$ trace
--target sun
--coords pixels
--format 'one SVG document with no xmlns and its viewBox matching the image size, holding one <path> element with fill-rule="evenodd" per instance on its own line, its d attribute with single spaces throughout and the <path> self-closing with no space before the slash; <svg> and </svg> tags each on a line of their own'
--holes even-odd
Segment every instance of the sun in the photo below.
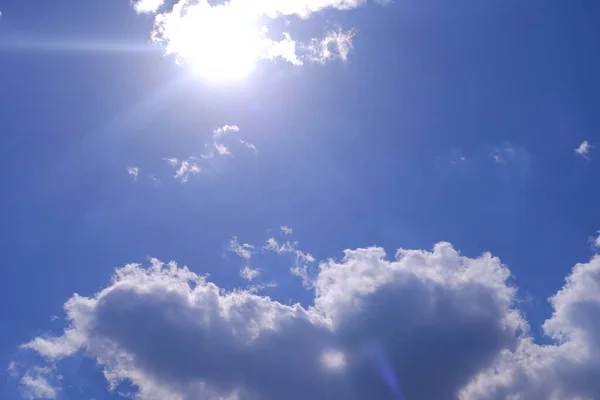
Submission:
<svg viewBox="0 0 600 400">
<path fill-rule="evenodd" d="M 243 79 L 252 71 L 263 50 L 263 39 L 257 16 L 243 8 L 234 6 L 230 3 L 214 6 L 202 2 L 198 6 L 191 7 L 168 24 L 169 32 L 164 32 L 169 38 L 167 52 L 177 54 L 180 62 L 190 67 L 193 72 L 211 81 L 228 82 Z"/>
</svg>

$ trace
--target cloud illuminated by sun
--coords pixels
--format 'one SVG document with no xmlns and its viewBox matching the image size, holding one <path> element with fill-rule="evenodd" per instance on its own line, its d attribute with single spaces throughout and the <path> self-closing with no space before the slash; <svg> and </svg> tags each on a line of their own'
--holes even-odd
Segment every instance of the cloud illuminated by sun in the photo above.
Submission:
<svg viewBox="0 0 600 400">
<path fill-rule="evenodd" d="M 171 12 L 157 15 L 153 41 L 166 43 L 167 54 L 175 54 L 180 62 L 189 66 L 196 73 L 210 80 L 223 81 L 239 80 L 246 76 L 260 59 L 281 57 L 294 64 L 301 64 L 295 53 L 295 43 L 287 35 L 280 41 L 275 41 L 266 37 L 267 28 L 259 24 L 261 13 L 241 2 L 231 2 L 218 5 L 212 5 L 202 0 L 191 5 L 185 2 L 176 3 Z"/>
</svg>

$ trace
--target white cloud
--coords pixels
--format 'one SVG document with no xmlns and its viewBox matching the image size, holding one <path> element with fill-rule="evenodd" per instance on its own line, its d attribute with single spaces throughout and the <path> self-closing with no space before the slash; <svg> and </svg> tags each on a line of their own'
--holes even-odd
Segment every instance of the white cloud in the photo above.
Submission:
<svg viewBox="0 0 600 400">
<path fill-rule="evenodd" d="M 284 235 L 289 235 L 293 233 L 293 230 L 289 226 L 283 225 L 279 227 L 281 231 Z"/>
<path fill-rule="evenodd" d="M 242 270 L 240 272 L 240 276 L 244 279 L 250 281 L 251 281 L 260 276 L 260 271 L 257 269 L 253 269 L 248 266 L 247 266 Z"/>
<path fill-rule="evenodd" d="M 132 4 L 137 13 L 153 13 L 157 12 L 160 7 L 164 4 L 164 0 L 132 0 Z"/>
<path fill-rule="evenodd" d="M 229 132 L 239 132 L 240 128 L 236 125 L 225 125 L 221 127 L 214 130 L 213 133 L 215 136 L 219 136 L 225 134 Z"/>
<path fill-rule="evenodd" d="M 600 385 L 595 378 L 600 372 L 600 360 L 598 356 L 600 348 L 600 273 L 600 257 L 595 255 L 589 263 L 577 264 L 561 290 L 550 299 L 553 309 L 552 317 L 543 324 L 544 333 L 555 342 L 545 346 L 535 344 L 530 337 L 523 337 L 514 351 L 506 350 L 502 352 L 493 367 L 483 373 L 464 390 L 464 399 L 566 399 L 575 400 L 600 398 Z"/>
<path fill-rule="evenodd" d="M 280 255 L 287 254 L 292 254 L 294 257 L 294 264 L 290 269 L 291 273 L 297 276 L 301 279 L 302 283 L 305 288 L 311 288 L 314 282 L 315 274 L 311 267 L 316 262 L 314 256 L 299 249 L 299 242 L 295 241 L 294 242 L 288 241 L 280 244 L 275 238 L 270 237 L 263 248 L 265 250 L 274 252 Z"/>
<path fill-rule="evenodd" d="M 339 59 L 344 62 L 348 60 L 348 55 L 353 46 L 352 41 L 356 33 L 355 29 L 344 32 L 340 30 L 329 32 L 322 40 L 313 39 L 313 40 L 309 47 L 309 58 L 313 61 L 323 63 L 332 59 Z"/>
<path fill-rule="evenodd" d="M 306 308 L 299 305 L 288 306 L 244 290 L 227 291 L 175 263 L 163 264 L 154 259 L 148 269 L 134 263 L 118 269 L 107 287 L 91 297 L 75 295 L 64 305 L 70 325 L 60 337 L 40 337 L 25 345 L 48 358 L 62 358 L 76 353 L 90 357 L 98 363 L 112 389 L 121 381 L 128 381 L 138 388 L 138 398 L 145 400 L 177 400 L 234 398 L 242 400 L 366 399 L 407 398 L 413 400 L 450 398 L 482 371 L 491 366 L 504 349 L 515 349 L 524 322 L 514 307 L 516 290 L 506 283 L 511 272 L 489 253 L 477 258 L 462 257 L 448 243 L 439 243 L 432 252 L 400 249 L 395 260 L 386 260 L 384 250 L 375 247 L 346 251 L 342 261 L 324 260 L 315 279 L 314 306 Z"/>
<path fill-rule="evenodd" d="M 20 388 L 22 393 L 25 398 L 30 400 L 39 399 L 55 399 L 57 396 L 57 389 L 52 386 L 48 381 L 47 376 L 55 369 L 51 367 L 43 367 L 35 366 L 28 370 L 23 376 L 20 381 Z"/>
<path fill-rule="evenodd" d="M 13 377 L 17 375 L 17 371 L 16 364 L 14 361 L 10 361 L 7 371 L 9 376 Z"/>
<path fill-rule="evenodd" d="M 139 174 L 139 168 L 137 167 L 128 167 L 127 169 L 127 173 L 135 180 L 136 180 Z"/>
<path fill-rule="evenodd" d="M 600 230 L 598 233 L 598 237 L 597 235 L 596 238 L 593 238 L 593 243 L 595 247 L 600 248 Z"/>
<path fill-rule="evenodd" d="M 219 4 L 213 4 L 206 0 L 179 0 L 167 11 L 156 15 L 152 37 L 152 42 L 163 44 L 167 54 L 175 55 L 179 63 L 187 64 L 195 71 L 214 79 L 229 79 L 244 76 L 253 68 L 257 61 L 264 59 L 271 60 L 281 59 L 297 66 L 303 65 L 303 59 L 322 62 L 336 58 L 345 61 L 352 46 L 352 41 L 355 31 L 332 31 L 321 39 L 314 39 L 307 45 L 298 42 L 292 38 L 288 32 L 283 32 L 280 40 L 268 36 L 269 31 L 263 17 L 274 19 L 294 15 L 307 18 L 314 12 L 326 9 L 349 10 L 364 4 L 364 0 L 259 0 L 250 2 L 243 0 L 234 0 Z M 154 12 L 163 4 L 162 0 L 137 1 L 135 9 L 139 12 Z M 309 49 L 308 55 L 298 54 L 298 49 Z"/>
<path fill-rule="evenodd" d="M 256 153 L 257 151 L 257 149 L 255 145 L 246 141 L 242 140 L 240 140 L 240 143 L 245 146 L 252 150 Z"/>
<path fill-rule="evenodd" d="M 573 151 L 578 154 L 584 156 L 586 156 L 591 148 L 592 147 L 587 140 L 585 140 Z"/>
<path fill-rule="evenodd" d="M 228 147 L 222 144 L 219 144 L 215 143 L 214 146 L 217 151 L 219 155 L 232 155 L 232 154 Z"/>
<path fill-rule="evenodd" d="M 200 173 L 201 169 L 191 158 L 187 160 L 181 160 L 181 161 L 176 158 L 165 158 L 165 159 L 169 165 L 176 169 L 176 172 L 174 176 L 174 179 L 178 180 L 182 183 L 186 183 L 188 180 L 190 175 L 194 175 Z"/>
<path fill-rule="evenodd" d="M 246 260 L 250 259 L 254 250 L 254 246 L 246 243 L 240 244 L 237 237 L 233 237 L 230 241 L 229 246 L 229 250 L 233 252 L 242 258 Z"/>
</svg>

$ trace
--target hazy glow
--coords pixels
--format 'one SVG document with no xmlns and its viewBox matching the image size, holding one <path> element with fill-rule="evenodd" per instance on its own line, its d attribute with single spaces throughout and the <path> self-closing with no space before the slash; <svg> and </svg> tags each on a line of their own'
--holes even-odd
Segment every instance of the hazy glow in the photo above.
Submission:
<svg viewBox="0 0 600 400">
<path fill-rule="evenodd" d="M 167 53 L 178 54 L 179 60 L 190 66 L 193 71 L 210 80 L 225 81 L 242 79 L 250 72 L 264 51 L 265 45 L 261 29 L 258 23 L 258 14 L 251 12 L 242 7 L 228 4 L 217 6 L 212 6 L 205 2 L 201 2 L 192 7 L 188 7 L 181 13 L 176 12 L 166 15 L 158 16 L 159 38 L 168 37 Z"/>
</svg>

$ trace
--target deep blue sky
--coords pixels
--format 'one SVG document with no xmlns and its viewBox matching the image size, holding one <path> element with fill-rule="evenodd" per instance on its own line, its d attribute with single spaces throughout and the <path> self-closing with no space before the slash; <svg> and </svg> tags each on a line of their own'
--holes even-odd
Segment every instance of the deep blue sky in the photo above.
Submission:
<svg viewBox="0 0 600 400">
<path fill-rule="evenodd" d="M 291 227 L 302 248 L 320 258 L 341 257 L 343 249 L 376 245 L 383 246 L 391 257 L 398 247 L 430 249 L 437 241 L 448 241 L 468 257 L 490 251 L 510 267 L 525 303 L 521 305 L 536 333 L 551 311 L 545 300 L 556 292 L 574 264 L 590 258 L 590 238 L 599 229 L 596 148 L 591 148 L 587 160 L 573 151 L 583 141 L 598 142 L 600 93 L 600 4 L 590 1 L 511 0 L 397 1 L 385 6 L 370 4 L 350 12 L 323 12 L 297 28 L 308 35 L 322 33 L 324 24 L 358 28 L 348 61 L 297 67 L 283 63 L 262 62 L 248 79 L 238 84 L 224 86 L 193 79 L 158 48 L 147 45 L 153 19 L 135 14 L 126 0 L 73 2 L 63 1 L 4 0 L 0 5 L 0 167 L 3 189 L 0 198 L 0 251 L 3 257 L 0 280 L 0 366 L 9 364 L 20 344 L 43 332 L 63 327 L 60 321 L 50 322 L 50 315 L 62 315 L 62 304 L 74 292 L 90 295 L 103 287 L 115 267 L 151 256 L 184 264 L 227 288 L 246 285 L 238 276 L 240 261 L 227 252 L 228 239 L 237 235 L 243 242 L 260 243 L 283 223 Z M 259 152 L 237 155 L 210 175 L 192 176 L 186 184 L 175 181 L 164 157 L 185 158 L 211 140 L 212 130 L 227 123 L 241 126 L 240 136 L 256 145 Z M 272 260 L 267 278 L 280 281 L 280 286 L 265 292 L 275 299 L 308 301 L 297 282 L 288 277 L 288 263 Z M 135 182 L 125 172 L 133 164 L 142 170 Z M 162 181 L 159 186 L 144 178 L 150 173 Z M 505 163 L 493 160 L 498 153 Z"/>
</svg>

